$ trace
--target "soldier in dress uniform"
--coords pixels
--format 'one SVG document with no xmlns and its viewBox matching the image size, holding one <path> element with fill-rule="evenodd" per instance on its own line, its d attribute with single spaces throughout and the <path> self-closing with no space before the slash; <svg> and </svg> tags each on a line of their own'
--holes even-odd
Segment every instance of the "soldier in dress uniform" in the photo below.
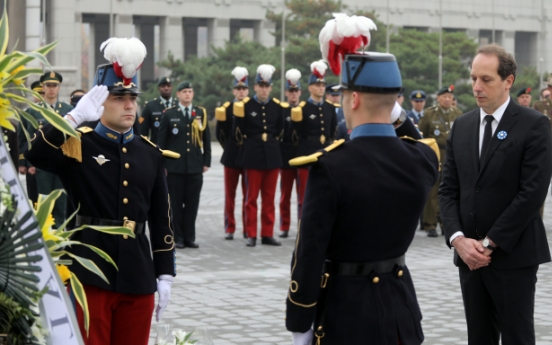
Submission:
<svg viewBox="0 0 552 345">
<path fill-rule="evenodd" d="M 551 126 L 552 124 L 552 101 L 549 96 L 548 98 L 544 98 L 543 100 L 536 102 L 533 104 L 533 108 L 538 111 L 549 117 L 550 120 L 551 118 Z M 548 91 L 552 93 L 552 73 L 551 73 L 547 81 Z"/>
<path fill-rule="evenodd" d="M 178 153 L 182 156 L 176 160 L 166 159 L 167 183 L 169 188 L 173 213 L 175 236 L 177 248 L 199 248 L 196 239 L 195 225 L 200 199 L 200 194 L 203 183 L 203 173 L 207 172 L 211 164 L 211 145 L 206 108 L 192 104 L 194 94 L 192 83 L 188 81 L 182 81 L 177 87 L 178 106 L 165 110 L 159 127 L 158 138 L 158 145 L 163 149 L 167 149 Z"/>
<path fill-rule="evenodd" d="M 149 137 L 152 142 L 157 143 L 158 137 L 158 132 L 165 110 L 171 108 L 176 107 L 178 103 L 178 99 L 172 97 L 172 80 L 168 77 L 161 77 L 158 82 L 159 98 L 154 98 L 153 100 L 147 101 L 140 117 L 138 121 L 141 134 Z"/>
<path fill-rule="evenodd" d="M 299 140 L 297 152 L 297 156 L 303 156 L 311 154 L 326 147 L 334 141 L 337 130 L 337 126 L 336 105 L 324 99 L 325 83 L 324 77 L 327 67 L 326 63 L 322 60 L 311 63 L 311 69 L 312 73 L 309 79 L 309 90 L 310 96 L 307 102 L 303 101 L 296 107 L 292 108 L 291 115 L 293 133 Z M 301 214 L 308 173 L 308 168 L 304 167 L 298 167 L 298 216 L 301 220 Z"/>
<path fill-rule="evenodd" d="M 287 103 L 291 106 L 283 109 L 284 119 L 284 130 L 280 147 L 282 159 L 282 167 L 280 170 L 280 193 L 281 193 L 279 206 L 280 208 L 280 238 L 288 238 L 291 221 L 291 209 L 290 202 L 294 183 L 295 181 L 298 196 L 298 180 L 297 169 L 289 165 L 289 161 L 297 156 L 298 137 L 292 135 L 291 108 L 299 105 L 301 94 L 301 85 L 300 81 L 301 75 L 300 71 L 296 69 L 291 69 L 286 72 L 286 88 L 285 92 Z"/>
<path fill-rule="evenodd" d="M 420 120 L 424 115 L 424 109 L 426 101 L 426 93 L 422 90 L 415 90 L 410 94 L 410 98 L 412 109 L 407 112 L 407 116 L 412 120 L 414 124 L 418 124 Z"/>
<path fill-rule="evenodd" d="M 39 102 L 38 105 L 44 107 L 48 107 L 61 116 L 65 116 L 73 108 L 70 104 L 63 102 L 58 99 L 61 84 L 63 79 L 61 74 L 51 71 L 42 75 L 40 79 L 44 94 L 43 97 L 46 102 Z M 57 189 L 64 189 L 59 177 L 52 173 L 39 169 L 37 169 L 35 174 L 36 178 L 38 194 L 46 195 Z M 54 228 L 64 223 L 66 218 L 67 195 L 63 192 L 60 197 L 56 200 L 54 208 L 52 213 L 55 221 Z M 41 113 L 32 109 L 28 109 L 28 113 L 35 118 L 38 123 L 38 130 L 47 123 Z M 28 133 L 32 137 L 37 129 L 34 128 L 30 122 L 26 122 L 26 128 Z M 31 169 L 30 165 L 27 170 Z"/>
<path fill-rule="evenodd" d="M 442 162 L 445 160 L 445 153 L 446 141 L 450 131 L 456 118 L 462 115 L 462 111 L 457 108 L 452 106 L 452 100 L 454 85 L 444 87 L 437 92 L 437 100 L 438 104 L 424 110 L 424 115 L 419 122 L 418 126 L 424 138 L 433 138 L 436 140 L 440 150 L 440 158 Z M 441 230 L 444 235 L 440 218 L 438 202 L 438 187 L 440 183 L 440 176 L 437 182 L 432 189 L 424 210 L 422 218 L 422 229 L 427 231 L 429 237 L 437 237 L 436 227 L 438 222 L 441 224 Z"/>
<path fill-rule="evenodd" d="M 522 106 L 530 108 L 531 106 L 531 102 L 532 98 L 531 93 L 531 88 L 527 87 L 529 88 L 523 88 L 519 90 L 518 91 L 516 95 L 518 104 Z"/>
<path fill-rule="evenodd" d="M 355 47 L 342 61 L 343 107 L 347 124 L 352 130 L 350 142 L 336 141 L 323 151 L 295 159 L 290 164 L 310 164 L 309 177 L 300 227 L 291 264 L 291 276 L 286 303 L 286 328 L 292 332 L 294 345 L 333 345 L 390 344 L 417 345 L 423 343 L 422 318 L 411 276 L 405 262 L 405 254 L 413 238 L 427 196 L 437 177 L 437 155 L 426 145 L 410 138 L 400 139 L 396 136 L 391 117 L 402 81 L 394 55 L 382 53 L 355 53 Z M 330 66 L 336 65 L 329 56 Z M 418 178 L 412 183 L 412 173 Z"/>
<path fill-rule="evenodd" d="M 282 165 L 280 149 L 280 139 L 282 135 L 284 126 L 283 109 L 289 107 L 289 105 L 269 96 L 272 89 L 272 76 L 275 70 L 274 66 L 263 64 L 258 67 L 255 80 L 255 94 L 251 99 L 247 97 L 242 101 L 234 103 L 233 108 L 235 119 L 233 132 L 241 148 L 238 157 L 238 164 L 244 168 L 246 181 L 245 229 L 247 236 L 247 246 L 252 247 L 256 246 L 257 232 L 257 199 L 260 191 L 262 197 L 261 216 L 261 244 L 278 246 L 282 244 L 273 238 L 275 215 L 275 208 L 274 201 L 279 169 Z"/>
<path fill-rule="evenodd" d="M 343 113 L 343 111 L 341 108 L 341 86 L 337 84 L 333 84 L 326 86 L 326 100 L 327 100 L 332 103 L 336 106 L 336 110 L 337 120 L 338 124 L 339 124 L 345 121 Z"/>
<path fill-rule="evenodd" d="M 223 148 L 223 153 L 221 159 L 221 163 L 224 167 L 224 177 L 225 197 L 224 218 L 225 240 L 233 240 L 236 227 L 234 212 L 235 207 L 236 189 L 241 178 L 242 202 L 242 215 L 243 225 L 245 225 L 244 213 L 245 201 L 245 184 L 243 170 L 236 162 L 239 150 L 238 144 L 234 135 L 232 135 L 232 129 L 234 121 L 233 110 L 233 103 L 241 101 L 248 96 L 249 92 L 248 79 L 248 72 L 246 68 L 238 66 L 231 72 L 234 77 L 233 86 L 234 101 L 230 102 L 225 102 L 222 106 L 217 108 L 215 112 L 216 121 L 216 135 L 217 139 Z M 245 238 L 245 230 L 243 232 Z"/>
<path fill-rule="evenodd" d="M 74 260 L 70 268 L 84 286 L 90 315 L 90 328 L 88 334 L 85 330 L 82 309 L 76 304 L 78 323 L 86 345 L 148 345 L 152 315 L 154 311 L 155 291 L 159 291 L 159 301 L 156 311 L 156 320 L 160 320 L 169 300 L 172 280 L 175 274 L 175 259 L 173 233 L 169 225 L 169 204 L 162 151 L 145 138 L 135 135 L 133 129 L 137 108 L 136 100 L 138 92 L 136 70 L 121 69 L 118 63 L 128 66 L 145 56 L 146 50 L 142 43 L 134 38 L 129 40 L 112 38 L 101 46 L 106 46 L 104 55 L 113 63 L 98 66 L 94 81 L 94 86 L 65 118 L 70 125 L 77 127 L 82 123 L 100 121 L 95 128 L 79 127 L 80 141 L 64 134 L 49 124 L 38 130 L 32 142 L 32 147 L 24 156 L 36 166 L 60 176 L 72 204 L 80 207 L 75 225 L 102 225 L 127 227 L 134 232 L 135 238 L 111 235 L 92 229 L 85 229 L 74 234 L 72 238 L 105 251 L 116 263 L 117 269 L 85 246 L 73 246 L 67 251 L 93 261 L 107 278 L 108 283 Z M 143 49 L 143 56 L 137 56 L 138 47 Z M 149 237 L 144 231 L 148 221 Z M 76 297 L 69 287 L 72 300 Z"/>
<path fill-rule="evenodd" d="M 29 125 L 28 121 L 23 117 L 19 126 L 18 127 L 19 153 L 20 151 L 18 166 L 19 173 L 26 176 L 26 186 L 28 199 L 32 201 L 33 205 L 37 202 L 38 196 L 36 177 L 36 168 L 29 165 L 23 154 L 27 146 L 27 138 L 23 132 L 23 129 L 27 129 Z M 36 81 L 31 84 L 31 90 L 44 97 L 44 92 L 40 81 Z M 39 103 L 40 99 L 34 95 L 33 98 L 34 103 Z M 24 111 L 29 112 L 29 108 Z"/>
</svg>

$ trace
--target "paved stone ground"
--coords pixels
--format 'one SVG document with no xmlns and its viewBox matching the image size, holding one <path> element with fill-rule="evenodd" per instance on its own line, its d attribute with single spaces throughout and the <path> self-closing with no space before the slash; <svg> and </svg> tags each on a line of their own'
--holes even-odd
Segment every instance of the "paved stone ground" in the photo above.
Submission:
<svg viewBox="0 0 552 345">
<path fill-rule="evenodd" d="M 246 247 L 244 239 L 238 233 L 233 241 L 224 241 L 223 218 L 223 170 L 219 162 L 221 151 L 216 143 L 213 152 L 213 166 L 205 175 L 197 226 L 197 240 L 201 248 L 177 250 L 178 274 L 173 285 L 171 301 L 161 323 L 188 330 L 196 329 L 201 341 L 206 328 L 215 345 L 252 344 L 291 344 L 290 333 L 286 331 L 284 324 L 284 314 L 291 256 L 293 250 L 296 231 L 278 247 L 259 246 L 252 248 Z M 407 254 L 407 263 L 412 274 L 423 316 L 423 327 L 427 345 L 467 344 L 465 321 L 457 272 L 452 262 L 452 251 L 446 246 L 442 237 L 436 239 L 425 236 L 425 232 L 418 231 Z M 552 344 L 552 264 L 541 265 L 538 275 L 535 318 L 538 345 Z M 545 222 L 547 229 L 552 229 L 552 198 L 548 198 L 545 213 Z M 158 325 L 153 321 L 150 344 L 154 343 Z M 236 210 L 240 209 L 242 203 L 237 201 Z M 241 231 L 241 221 L 238 216 L 238 227 Z M 550 230 L 547 237 L 552 240 L 552 234 Z M 296 230 L 296 220 L 291 227 Z M 297 214 L 293 208 L 293 220 Z"/>
<path fill-rule="evenodd" d="M 197 226 L 197 241 L 201 248 L 177 250 L 178 274 L 173 285 L 171 301 L 161 323 L 188 330 L 196 329 L 196 335 L 202 335 L 206 328 L 214 343 L 202 341 L 201 345 L 266 344 L 291 344 L 291 338 L 284 325 L 284 313 L 291 258 L 296 231 L 278 247 L 257 246 L 249 249 L 239 233 L 233 241 L 224 241 L 223 218 L 223 170 L 219 162 L 221 151 L 218 144 L 213 143 L 213 166 L 205 175 Z M 446 246 L 442 236 L 436 239 L 427 237 L 419 230 L 407 254 L 407 263 L 412 274 L 423 316 L 423 327 L 427 345 L 467 344 L 465 322 L 457 273 L 452 261 L 452 251 Z M 535 318 L 538 345 L 552 344 L 552 264 L 541 265 L 538 275 Z M 550 196 L 546 202 L 545 223 L 548 229 L 552 229 L 552 202 Z M 150 344 L 154 344 L 159 325 L 153 320 Z M 238 227 L 241 231 L 241 221 L 238 216 Z M 237 202 L 236 209 L 240 210 L 241 202 Z M 552 240 L 552 234 L 550 230 L 547 237 Z M 291 227 L 296 230 L 296 220 Z M 297 214 L 293 208 L 293 220 Z"/>
</svg>

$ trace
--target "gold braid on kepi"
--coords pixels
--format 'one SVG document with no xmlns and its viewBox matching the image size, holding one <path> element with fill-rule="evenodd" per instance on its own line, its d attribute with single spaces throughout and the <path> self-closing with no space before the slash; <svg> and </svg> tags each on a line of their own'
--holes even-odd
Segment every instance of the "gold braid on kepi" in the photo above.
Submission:
<svg viewBox="0 0 552 345">
<path fill-rule="evenodd" d="M 203 143 L 201 139 L 203 132 L 207 126 L 208 125 L 207 121 L 207 117 L 205 108 L 199 108 L 203 110 L 203 118 L 200 122 L 200 118 L 196 117 L 192 123 L 192 143 L 197 146 L 198 144 L 200 148 L 203 148 Z"/>
<path fill-rule="evenodd" d="M 290 160 L 289 163 L 290 166 L 300 166 L 309 164 L 317 162 L 319 157 L 333 150 L 341 145 L 345 142 L 345 139 L 340 139 L 335 141 L 330 145 L 325 148 L 307 156 L 301 156 Z"/>
</svg>

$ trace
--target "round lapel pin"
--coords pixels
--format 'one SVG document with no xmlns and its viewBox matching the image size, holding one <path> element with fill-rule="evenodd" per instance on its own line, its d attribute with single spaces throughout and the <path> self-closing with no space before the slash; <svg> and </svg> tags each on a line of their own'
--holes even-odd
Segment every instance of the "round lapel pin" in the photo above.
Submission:
<svg viewBox="0 0 552 345">
<path fill-rule="evenodd" d="M 500 140 L 504 140 L 507 136 L 507 132 L 505 131 L 501 131 L 497 134 L 497 138 Z"/>
</svg>

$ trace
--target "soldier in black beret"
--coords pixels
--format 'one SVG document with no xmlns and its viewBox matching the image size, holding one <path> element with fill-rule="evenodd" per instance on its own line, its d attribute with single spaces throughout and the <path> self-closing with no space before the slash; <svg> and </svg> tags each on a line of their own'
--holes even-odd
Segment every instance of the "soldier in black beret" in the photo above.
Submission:
<svg viewBox="0 0 552 345">
<path fill-rule="evenodd" d="M 236 229 L 236 225 L 234 213 L 235 205 L 236 191 L 241 175 L 242 205 L 242 214 L 243 224 L 245 224 L 244 214 L 245 202 L 245 180 L 243 168 L 237 164 L 237 158 L 239 150 L 235 135 L 232 134 L 232 128 L 234 123 L 233 108 L 233 103 L 242 101 L 249 95 L 248 76 L 247 68 L 236 66 L 231 73 L 234 77 L 233 86 L 234 101 L 230 102 L 226 102 L 215 110 L 216 124 L 216 135 L 217 139 L 223 148 L 223 153 L 221 159 L 221 163 L 224 167 L 224 176 L 225 198 L 224 217 L 225 239 L 232 240 Z M 245 230 L 243 230 L 244 237 L 246 237 Z"/>
<path fill-rule="evenodd" d="M 69 104 L 58 99 L 61 84 L 63 80 L 62 75 L 54 71 L 50 71 L 43 74 L 40 78 L 40 83 L 42 87 L 43 97 L 46 102 L 38 102 L 38 106 L 49 107 L 54 111 L 61 116 L 65 116 L 73 107 Z M 35 178 L 36 176 L 37 190 L 38 194 L 46 195 L 57 189 L 64 189 L 59 177 L 52 173 L 40 169 L 36 169 Z M 53 212 L 55 223 L 54 228 L 64 223 L 66 218 L 67 197 L 64 192 L 56 201 Z M 47 122 L 41 113 L 32 109 L 28 109 L 27 112 L 36 119 L 39 125 L 38 129 L 42 128 Z M 25 121 L 21 124 L 26 126 L 26 130 L 32 138 L 37 129 L 32 126 L 30 122 Z M 27 171 L 33 172 L 34 168 L 24 161 L 20 161 L 20 166 L 27 165 Z M 37 93 L 41 86 L 35 85 Z M 25 141 L 25 136 L 20 139 Z"/>
<path fill-rule="evenodd" d="M 38 130 L 32 142 L 32 147 L 24 156 L 36 166 L 59 176 L 74 207 L 79 209 L 75 226 L 96 225 L 126 227 L 135 233 L 135 238 L 111 235 L 90 228 L 75 233 L 71 239 L 99 248 L 108 254 L 117 265 L 117 269 L 86 246 L 71 246 L 68 251 L 93 262 L 105 276 L 107 281 L 92 273 L 74 259 L 69 267 L 84 286 L 90 317 L 90 330 L 86 333 L 82 309 L 75 305 L 80 330 L 86 344 L 116 345 L 121 344 L 147 345 L 155 300 L 154 293 L 158 290 L 159 296 L 155 319 L 160 320 L 170 298 L 171 285 L 176 272 L 173 233 L 170 227 L 168 193 L 162 151 L 146 138 L 135 135 L 133 128 L 137 109 L 137 83 L 136 70 L 122 70 L 118 63 L 130 64 L 144 58 L 146 50 L 140 40 L 111 38 L 105 44 L 105 56 L 113 59 L 112 63 L 98 66 L 94 81 L 95 85 L 64 119 L 80 133 L 80 140 L 67 136 L 49 124 Z M 82 123 L 100 121 L 95 128 L 77 127 Z M 71 299 L 75 300 L 75 293 L 69 288 Z M 145 234 L 148 221 L 149 236 Z M 141 49 L 143 56 L 136 55 Z M 133 52 L 129 62 L 129 51 Z"/>
<path fill-rule="evenodd" d="M 200 199 L 200 194 L 203 183 L 203 173 L 207 172 L 211 163 L 211 145 L 206 108 L 192 104 L 194 94 L 192 82 L 184 81 L 177 85 L 177 96 L 179 103 L 174 107 L 165 110 L 159 127 L 158 138 L 158 145 L 163 149 L 174 151 L 180 154 L 180 158 L 174 160 L 166 159 L 167 181 L 170 192 L 173 214 L 176 245 L 177 248 L 199 248 L 196 239 L 195 225 Z"/>
<path fill-rule="evenodd" d="M 405 254 L 414 236 L 425 200 L 437 176 L 438 161 L 435 153 L 426 145 L 410 138 L 398 139 L 392 123 L 391 113 L 396 105 L 402 122 L 409 123 L 396 101 L 402 82 L 395 57 L 390 54 L 370 52 L 357 54 L 355 48 L 342 58 L 329 56 L 330 66 L 342 67 L 343 107 L 347 124 L 352 130 L 350 142 L 338 141 L 318 152 L 291 160 L 291 164 L 310 165 L 301 223 L 291 263 L 291 275 L 286 303 L 286 328 L 292 332 L 294 345 L 315 344 L 337 345 L 386 344 L 419 345 L 424 339 L 421 324 L 422 317 L 410 273 L 405 262 Z M 352 37 L 344 37 L 350 46 Z M 352 18 L 340 17 L 344 22 Z M 336 44 L 335 52 L 342 48 Z M 414 183 L 412 176 L 418 176 Z M 359 41 L 366 37 L 357 37 Z"/>
<path fill-rule="evenodd" d="M 168 77 L 163 77 L 158 80 L 158 85 L 159 97 L 152 100 L 146 101 L 143 111 L 138 121 L 141 134 L 149 137 L 152 142 L 157 143 L 158 137 L 158 132 L 165 110 L 171 108 L 176 107 L 178 103 L 178 99 L 172 97 L 172 80 Z"/>
<path fill-rule="evenodd" d="M 337 131 L 337 126 L 336 105 L 323 98 L 325 89 L 325 81 L 324 77 L 327 66 L 322 60 L 311 63 L 311 69 L 312 73 L 309 79 L 309 90 L 310 96 L 307 101 L 300 102 L 299 106 L 293 108 L 291 112 L 291 116 L 293 132 L 292 134 L 298 138 L 298 144 L 297 155 L 302 156 L 311 154 L 326 147 L 334 141 Z M 308 174 L 308 168 L 304 167 L 298 167 L 298 216 L 301 220 L 301 213 Z"/>
<path fill-rule="evenodd" d="M 247 97 L 242 102 L 233 102 L 233 112 L 235 117 L 233 133 L 236 135 L 236 139 L 241 148 L 236 162 L 245 169 L 246 184 L 245 229 L 247 236 L 247 246 L 255 247 L 257 238 L 257 199 L 260 192 L 262 197 L 261 222 L 261 243 L 267 245 L 282 245 L 273 238 L 275 215 L 274 201 L 279 169 L 282 165 L 280 149 L 280 138 L 284 129 L 283 109 L 290 106 L 269 95 L 272 89 L 272 75 L 275 70 L 274 66 L 263 64 L 258 67 L 255 82 L 255 94 L 251 99 Z"/>
<path fill-rule="evenodd" d="M 531 88 L 528 87 L 526 88 L 519 89 L 516 95 L 518 104 L 525 107 L 531 107 L 531 102 L 532 98 L 531 93 Z"/>
</svg>

